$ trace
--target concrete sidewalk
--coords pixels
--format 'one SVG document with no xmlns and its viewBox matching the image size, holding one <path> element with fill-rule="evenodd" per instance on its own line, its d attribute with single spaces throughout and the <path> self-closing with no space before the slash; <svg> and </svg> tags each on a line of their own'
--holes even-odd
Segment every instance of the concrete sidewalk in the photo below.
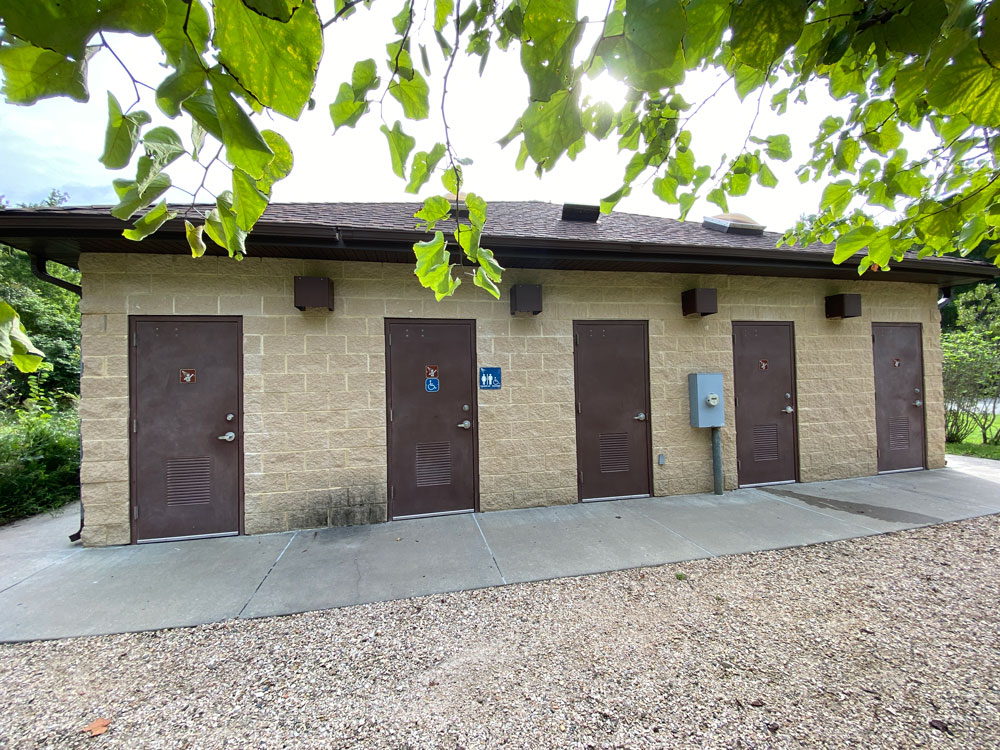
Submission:
<svg viewBox="0 0 1000 750">
<path fill-rule="evenodd" d="M 724 494 L 637 499 L 423 519 L 375 525 L 99 549 L 81 549 L 66 540 L 79 524 L 76 507 L 0 528 L 0 641 L 17 641 L 187 626 L 236 618 L 261 617 L 377 601 L 658 564 L 711 556 L 803 545 L 886 532 L 1000 512 L 1000 462 L 949 455 L 947 469 L 826 482 L 738 490 Z"/>
</svg>

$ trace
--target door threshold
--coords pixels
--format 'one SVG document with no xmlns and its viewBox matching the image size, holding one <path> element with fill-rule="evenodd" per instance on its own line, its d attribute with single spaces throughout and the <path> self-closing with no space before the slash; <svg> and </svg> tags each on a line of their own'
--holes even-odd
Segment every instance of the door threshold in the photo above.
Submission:
<svg viewBox="0 0 1000 750">
<path fill-rule="evenodd" d="M 647 498 L 652 497 L 648 492 L 643 494 L 626 495 L 592 498 L 584 498 L 579 501 L 583 503 L 602 502 L 616 500 Z"/>
<path fill-rule="evenodd" d="M 391 520 L 395 521 L 400 520 L 409 520 L 433 517 L 454 515 L 474 513 L 475 509 L 468 509 L 464 510 L 448 511 L 400 516 L 394 516 Z"/>
<path fill-rule="evenodd" d="M 224 532 L 196 535 L 143 539 L 137 540 L 136 544 L 143 544 L 167 542 L 185 541 L 202 539 L 228 537 L 240 535 L 238 531 Z"/>
<path fill-rule="evenodd" d="M 738 485 L 738 488 L 753 488 L 769 486 L 773 486 L 798 483 L 796 479 L 790 479 L 788 480 L 784 480 L 769 482 L 765 482 L 749 484 L 742 484 Z"/>
<path fill-rule="evenodd" d="M 899 473 L 904 473 L 908 472 L 921 471 L 925 470 L 923 466 L 918 467 L 906 468 L 903 469 L 889 470 L 878 471 L 878 475 L 892 474 Z"/>
</svg>

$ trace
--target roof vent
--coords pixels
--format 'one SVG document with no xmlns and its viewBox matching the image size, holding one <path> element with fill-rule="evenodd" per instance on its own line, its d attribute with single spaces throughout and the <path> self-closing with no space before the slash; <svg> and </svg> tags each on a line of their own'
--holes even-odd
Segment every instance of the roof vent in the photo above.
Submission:
<svg viewBox="0 0 1000 750">
<path fill-rule="evenodd" d="M 597 223 L 600 213 L 600 207 L 596 206 L 577 204 L 564 204 L 562 211 L 561 219 L 565 221 L 572 221 L 593 223 Z"/>
<path fill-rule="evenodd" d="M 764 233 L 765 227 L 746 215 L 734 213 L 726 213 L 715 216 L 705 217 L 703 221 L 703 227 L 710 230 L 731 234 L 760 236 Z"/>
</svg>

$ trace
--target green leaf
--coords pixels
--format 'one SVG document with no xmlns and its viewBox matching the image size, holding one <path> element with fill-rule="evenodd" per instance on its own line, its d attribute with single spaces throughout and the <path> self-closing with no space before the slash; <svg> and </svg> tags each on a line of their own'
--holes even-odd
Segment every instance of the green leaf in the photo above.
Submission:
<svg viewBox="0 0 1000 750">
<path fill-rule="evenodd" d="M 677 190 L 679 186 L 678 180 L 674 176 L 667 175 L 662 177 L 657 177 L 653 182 L 653 190 L 654 194 L 667 203 L 674 204 L 678 203 Z"/>
<path fill-rule="evenodd" d="M 287 23 L 291 18 L 293 13 L 304 4 L 304 0 L 241 0 L 246 6 L 261 15 L 276 21 Z"/>
<path fill-rule="evenodd" d="M 432 172 L 445 153 L 445 146 L 437 142 L 430 152 L 422 151 L 415 154 L 411 168 L 410 179 L 405 189 L 409 193 L 418 193 L 420 189 L 429 179 Z"/>
<path fill-rule="evenodd" d="M 181 106 L 184 111 L 190 114 L 195 123 L 205 132 L 209 133 L 219 141 L 223 140 L 222 127 L 219 118 L 213 94 L 205 94 L 191 97 L 185 100 Z M 199 145 L 194 151 L 201 150 Z"/>
<path fill-rule="evenodd" d="M 426 198 L 421 209 L 417 211 L 413 216 L 419 220 L 416 228 L 422 230 L 433 230 L 437 222 L 447 219 L 450 213 L 451 205 L 448 199 L 442 196 L 434 196 Z"/>
<path fill-rule="evenodd" d="M 1000 120 L 1000 72 L 991 67 L 979 52 L 975 45 L 970 45 L 930 83 L 927 99 L 944 114 L 963 115 L 974 124 L 992 127 Z"/>
<path fill-rule="evenodd" d="M 449 265 L 449 255 L 446 248 L 443 232 L 437 230 L 431 240 L 415 243 L 413 246 L 416 258 L 416 264 L 414 272 L 422 286 L 433 290 L 438 301 L 454 292 L 460 282 L 451 276 L 451 265 Z"/>
<path fill-rule="evenodd" d="M 174 118 L 179 115 L 184 101 L 202 90 L 206 79 L 206 72 L 199 66 L 195 66 L 173 73 L 165 78 L 156 88 L 156 103 L 160 110 L 169 117 Z"/>
<path fill-rule="evenodd" d="M 207 248 L 203 238 L 204 225 L 196 227 L 185 219 L 185 235 L 192 253 L 192 256 L 196 258 L 201 257 L 205 254 Z"/>
<path fill-rule="evenodd" d="M 531 0 L 524 9 L 521 36 L 521 64 L 529 82 L 531 100 L 537 102 L 549 101 L 552 96 L 566 89 L 572 83 L 574 51 L 586 26 L 577 20 L 577 0 Z"/>
<path fill-rule="evenodd" d="M 840 141 L 835 151 L 834 165 L 837 169 L 848 172 L 855 172 L 857 161 L 860 156 L 860 146 L 855 138 L 847 137 Z"/>
<path fill-rule="evenodd" d="M 229 163 L 245 171 L 256 179 L 260 179 L 266 167 L 275 156 L 247 114 L 226 88 L 226 84 L 221 75 L 213 72 L 210 76 L 213 84 L 213 96 L 222 133 L 222 141 L 226 149 L 226 158 Z"/>
<path fill-rule="evenodd" d="M 99 0 L 99 24 L 101 30 L 123 32 L 139 36 L 151 36 L 163 26 L 167 19 L 167 11 L 164 0 Z M 53 3 L 61 5 L 65 3 Z"/>
<path fill-rule="evenodd" d="M 293 119 L 298 119 L 313 90 L 318 65 L 323 49 L 323 37 L 319 18 L 312 3 L 302 4 L 287 23 L 273 20 L 248 9 L 241 0 L 214 0 L 215 24 L 214 42 L 219 51 L 219 60 L 233 75 L 261 104 Z"/>
<path fill-rule="evenodd" d="M 89 93 L 86 86 L 87 66 L 86 57 L 77 61 L 68 60 L 61 54 L 29 45 L 16 42 L 7 46 L 0 47 L 0 68 L 3 72 L 3 85 L 0 91 L 8 104 L 30 105 L 42 99 L 58 96 L 65 96 L 76 101 L 85 102 L 89 100 Z"/>
<path fill-rule="evenodd" d="M 778 180 L 777 178 L 767 164 L 761 164 L 760 169 L 757 175 L 757 180 L 760 185 L 766 187 L 774 187 L 778 185 Z"/>
<path fill-rule="evenodd" d="M 0 300 L 0 365 L 10 362 L 21 372 L 35 372 L 41 364 L 44 354 L 32 344 L 17 313 L 6 301 Z"/>
<path fill-rule="evenodd" d="M 730 13 L 730 0 L 691 0 L 686 9 L 688 24 L 682 41 L 688 68 L 695 68 L 703 61 L 713 56 L 720 45 L 722 36 L 728 25 Z"/>
<path fill-rule="evenodd" d="M 721 188 L 714 188 L 707 194 L 706 199 L 710 202 L 720 207 L 725 212 L 729 211 L 726 195 Z"/>
<path fill-rule="evenodd" d="M 97 0 L 78 0 L 74 2 L 65 2 L 37 0 L 0 0 L 0 15 L 7 32 L 39 48 L 45 48 L 59 54 L 59 58 L 72 57 L 79 60 L 84 58 L 86 45 L 99 28 Z"/>
<path fill-rule="evenodd" d="M 734 69 L 734 81 L 737 94 L 741 101 L 745 100 L 749 93 L 761 87 L 766 82 L 767 76 L 767 72 L 739 62 Z"/>
<path fill-rule="evenodd" d="M 667 86 L 679 84 L 683 77 L 683 55 L 681 51 L 681 41 L 688 28 L 687 18 L 680 0 L 625 0 L 625 13 L 622 36 L 613 42 L 604 41 L 599 49 L 610 70 L 632 87 L 641 90 L 656 91 Z"/>
<path fill-rule="evenodd" d="M 127 220 L 138 210 L 149 205 L 163 195 L 171 185 L 170 177 L 163 172 L 153 177 L 146 188 L 140 192 L 135 181 L 118 179 L 113 181 L 113 186 L 119 198 L 119 203 L 110 210 L 112 215 L 122 220 Z"/>
<path fill-rule="evenodd" d="M 268 196 L 258 189 L 255 180 L 242 170 L 234 168 L 232 181 L 233 189 L 233 209 L 238 227 L 247 232 L 251 230 L 268 205 Z"/>
<path fill-rule="evenodd" d="M 942 32 L 942 25 L 949 14 L 945 0 L 913 0 L 905 6 L 904 12 L 896 12 L 883 24 L 882 31 L 887 47 L 896 52 L 911 55 L 926 54 L 930 46 L 938 39 Z"/>
<path fill-rule="evenodd" d="M 388 91 L 402 105 L 404 114 L 407 119 L 416 120 L 427 119 L 429 112 L 429 87 L 423 75 L 417 71 L 412 70 L 410 79 L 399 75 L 389 84 Z"/>
<path fill-rule="evenodd" d="M 207 51 L 210 32 L 209 16 L 201 0 L 191 0 L 190 4 L 185 0 L 166 0 L 166 21 L 155 33 L 155 38 L 166 55 L 167 65 L 179 69 L 185 61 L 194 62 Z"/>
<path fill-rule="evenodd" d="M 473 227 L 481 231 L 485 226 L 487 211 L 487 202 L 475 193 L 469 193 L 465 198 L 465 204 L 468 210 L 469 220 Z"/>
<path fill-rule="evenodd" d="M 833 262 L 839 265 L 869 245 L 871 239 L 877 232 L 875 227 L 868 225 L 864 225 L 854 228 L 837 238 Z"/>
<path fill-rule="evenodd" d="M 585 134 L 577 98 L 576 90 L 556 92 L 548 102 L 537 102 L 529 104 L 521 119 L 524 135 L 524 142 L 530 156 L 542 170 L 550 170 L 561 155 L 566 152 L 571 145 Z"/>
<path fill-rule="evenodd" d="M 492 295 L 496 299 L 500 299 L 500 290 L 496 283 L 490 278 L 483 266 L 477 268 L 473 277 L 473 283 L 478 287 L 482 288 Z"/>
<path fill-rule="evenodd" d="M 241 259 L 246 255 L 245 242 L 247 233 L 238 226 L 236 215 L 233 209 L 233 196 L 229 191 L 225 191 L 217 196 L 216 207 L 210 210 L 206 217 L 205 231 L 215 243 L 227 250 L 229 257 Z"/>
<path fill-rule="evenodd" d="M 122 235 L 127 239 L 134 241 L 140 241 L 154 232 L 167 221 L 175 217 L 177 213 L 168 210 L 166 201 L 161 201 L 157 206 L 149 211 L 142 217 L 135 222 L 132 229 L 123 230 Z"/>
<path fill-rule="evenodd" d="M 821 209 L 829 209 L 836 215 L 842 214 L 849 204 L 853 196 L 853 184 L 849 181 L 845 180 L 841 180 L 827 185 L 823 192 L 821 199 Z"/>
<path fill-rule="evenodd" d="M 804 0 L 745 0 L 740 4 L 733 6 L 730 21 L 733 36 L 730 45 L 737 59 L 744 64 L 764 72 L 797 41 L 803 30 L 808 2 Z"/>
<path fill-rule="evenodd" d="M 393 26 L 397 34 L 401 36 L 405 34 L 410 25 L 413 9 L 411 0 L 406 0 L 403 4 L 401 11 L 392 19 Z"/>
<path fill-rule="evenodd" d="M 790 140 L 788 135 L 780 134 L 767 137 L 766 142 L 765 153 L 769 158 L 787 162 L 792 156 Z"/>
<path fill-rule="evenodd" d="M 332 121 L 336 130 L 343 126 L 354 127 L 360 119 L 368 110 L 368 102 L 364 100 L 359 102 L 355 98 L 354 91 L 348 83 L 341 83 L 337 96 L 329 108 Z"/>
<path fill-rule="evenodd" d="M 444 172 L 441 179 L 442 184 L 450 196 L 458 196 L 461 182 L 461 171 L 460 167 L 454 166 L 449 166 Z"/>
<path fill-rule="evenodd" d="M 454 0 L 435 0 L 434 7 L 435 11 L 434 20 L 434 31 L 441 32 L 444 28 L 454 10 Z"/>
<path fill-rule="evenodd" d="M 148 113 L 141 111 L 124 115 L 116 98 L 108 91 L 108 123 L 106 131 L 104 151 L 99 160 L 108 169 L 120 169 L 128 165 L 138 143 L 140 128 L 152 121 Z"/>
<path fill-rule="evenodd" d="M 291 149 L 285 138 L 275 131 L 271 130 L 264 130 L 261 134 L 265 141 L 274 153 L 274 157 L 265 169 L 262 178 L 256 181 L 256 187 L 266 195 L 270 194 L 273 184 L 285 178 L 291 172 L 294 163 Z"/>
<path fill-rule="evenodd" d="M 415 145 L 415 139 L 402 132 L 400 121 L 396 120 L 391 131 L 386 125 L 382 125 L 380 130 L 386 137 L 388 142 L 393 172 L 401 178 L 405 178 L 406 163 L 409 155 Z"/>
<path fill-rule="evenodd" d="M 153 129 L 146 133 L 142 140 L 146 155 L 140 158 L 136 182 L 140 193 L 147 188 L 152 179 L 166 167 L 186 152 L 179 136 L 171 128 L 162 126 Z"/>
</svg>

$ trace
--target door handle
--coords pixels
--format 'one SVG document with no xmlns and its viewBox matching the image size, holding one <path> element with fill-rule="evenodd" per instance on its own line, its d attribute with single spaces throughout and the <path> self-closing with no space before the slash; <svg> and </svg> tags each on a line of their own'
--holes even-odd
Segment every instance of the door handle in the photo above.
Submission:
<svg viewBox="0 0 1000 750">
<path fill-rule="evenodd" d="M 457 428 L 458 427 L 462 429 L 469 430 L 472 424 L 470 420 L 467 419 L 462 422 L 457 424 Z"/>
<path fill-rule="evenodd" d="M 786 405 L 783 409 L 783 413 L 790 414 L 794 412 L 794 408 L 790 405 Z"/>
<path fill-rule="evenodd" d="M 218 436 L 217 440 L 223 440 L 228 442 L 232 442 L 235 440 L 236 436 L 234 432 L 230 431 L 223 435 Z"/>
<path fill-rule="evenodd" d="M 637 421 L 646 421 L 646 417 L 645 413 L 641 412 L 633 418 Z"/>
<path fill-rule="evenodd" d="M 913 405 L 917 407 L 921 407 L 923 404 L 922 400 L 918 400 L 920 399 L 913 401 Z"/>
</svg>

